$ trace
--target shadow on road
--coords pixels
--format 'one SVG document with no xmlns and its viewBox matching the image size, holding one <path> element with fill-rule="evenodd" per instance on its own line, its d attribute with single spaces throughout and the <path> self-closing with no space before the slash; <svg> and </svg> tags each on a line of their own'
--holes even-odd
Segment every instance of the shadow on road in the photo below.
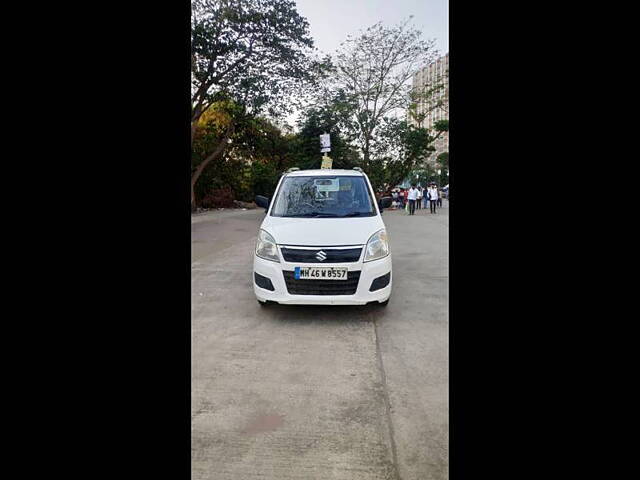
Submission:
<svg viewBox="0 0 640 480">
<path fill-rule="evenodd" d="M 270 304 L 259 307 L 263 318 L 287 323 L 304 325 L 317 323 L 330 324 L 338 324 L 350 322 L 370 322 L 376 320 L 377 317 L 384 314 L 385 310 L 383 306 L 374 304 L 368 305 L 343 306 L 339 305 L 329 307 L 322 305 L 291 305 Z"/>
</svg>

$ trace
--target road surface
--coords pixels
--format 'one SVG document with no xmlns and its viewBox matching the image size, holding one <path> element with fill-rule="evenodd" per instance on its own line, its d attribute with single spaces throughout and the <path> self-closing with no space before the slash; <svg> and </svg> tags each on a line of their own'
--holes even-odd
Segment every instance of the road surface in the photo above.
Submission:
<svg viewBox="0 0 640 480">
<path fill-rule="evenodd" d="M 284 479 L 384 479 L 448 479 L 448 201 L 436 216 L 423 209 L 408 217 L 403 211 L 386 211 L 382 214 L 389 233 L 393 260 L 393 291 L 388 307 L 259 306 L 252 291 L 252 258 L 258 227 L 264 215 L 264 210 L 231 210 L 192 217 L 192 480 Z"/>
</svg>

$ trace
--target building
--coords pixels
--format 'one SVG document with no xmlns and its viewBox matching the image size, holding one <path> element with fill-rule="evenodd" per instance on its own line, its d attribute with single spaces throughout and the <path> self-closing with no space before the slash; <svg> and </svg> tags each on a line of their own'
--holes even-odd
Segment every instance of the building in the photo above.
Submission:
<svg viewBox="0 0 640 480">
<path fill-rule="evenodd" d="M 426 94 L 419 99 L 416 112 L 418 119 L 410 117 L 410 121 L 413 125 L 431 129 L 438 120 L 448 120 L 448 109 L 449 87 L 448 77 L 449 65 L 449 55 L 448 53 L 416 72 L 413 77 L 412 88 L 413 92 Z M 435 163 L 436 158 L 440 153 L 448 151 L 449 132 L 444 132 L 434 144 L 436 150 L 429 158 L 430 163 Z M 425 117 L 420 119 L 420 115 Z"/>
</svg>

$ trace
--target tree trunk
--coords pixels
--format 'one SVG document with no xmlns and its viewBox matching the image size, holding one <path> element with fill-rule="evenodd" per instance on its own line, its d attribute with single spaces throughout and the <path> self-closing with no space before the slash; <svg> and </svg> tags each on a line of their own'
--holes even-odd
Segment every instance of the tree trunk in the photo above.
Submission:
<svg viewBox="0 0 640 480">
<path fill-rule="evenodd" d="M 363 151 L 363 159 L 364 165 L 363 165 L 365 172 L 369 172 L 370 148 L 370 141 L 368 135 L 365 139 L 365 143 Z"/>
<path fill-rule="evenodd" d="M 213 152 L 201 162 L 198 166 L 196 170 L 192 175 L 191 180 L 191 204 L 192 210 L 195 209 L 195 186 L 201 174 L 208 164 L 213 160 L 220 156 L 223 152 L 228 144 L 228 141 L 231 137 L 234 127 L 230 126 L 223 138 Z"/>
<path fill-rule="evenodd" d="M 193 121 L 191 125 L 191 145 L 193 145 L 193 142 L 197 125 L 197 121 Z"/>
</svg>

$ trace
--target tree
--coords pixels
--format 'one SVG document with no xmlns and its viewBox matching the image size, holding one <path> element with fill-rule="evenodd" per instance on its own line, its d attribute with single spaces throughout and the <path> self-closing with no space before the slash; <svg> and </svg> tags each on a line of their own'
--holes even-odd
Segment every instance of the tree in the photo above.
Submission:
<svg viewBox="0 0 640 480">
<path fill-rule="evenodd" d="M 238 144 L 234 154 L 244 159 L 247 166 L 247 181 L 246 190 L 239 192 L 246 200 L 252 200 L 255 194 L 271 196 L 275 188 L 280 175 L 284 171 L 295 164 L 296 160 L 294 147 L 295 141 L 295 135 L 285 133 L 277 126 L 267 119 L 263 118 L 255 118 L 251 129 L 247 129 L 243 141 Z"/>
<path fill-rule="evenodd" d="M 195 184 L 209 164 L 222 156 L 238 131 L 239 124 L 246 123 L 248 117 L 256 116 L 265 109 L 274 116 L 287 110 L 286 98 L 306 77 L 308 71 L 307 52 L 313 45 L 307 21 L 299 15 L 292 0 L 192 0 L 192 55 L 191 59 L 192 79 L 192 106 L 191 127 L 192 145 L 202 116 L 215 104 L 233 102 L 234 108 L 224 129 L 218 132 L 218 140 L 193 171 L 191 183 L 192 207 L 195 203 Z"/>
<path fill-rule="evenodd" d="M 230 187 L 236 199 L 251 201 L 255 194 L 271 194 L 281 173 L 294 164 L 297 159 L 294 148 L 296 137 L 291 134 L 286 134 L 267 118 L 250 116 L 244 119 L 235 132 L 224 152 L 209 164 L 208 168 L 201 173 L 200 180 L 194 190 L 197 201 L 211 191 Z M 192 168 L 201 168 L 203 158 L 207 157 L 212 145 L 216 145 L 228 122 L 238 122 L 238 118 L 232 118 L 236 107 L 230 102 L 219 102 L 204 113 L 196 129 L 192 151 Z"/>
<path fill-rule="evenodd" d="M 449 153 L 447 152 L 441 152 L 436 158 L 436 163 L 440 169 L 444 171 L 448 171 L 449 167 Z"/>
<path fill-rule="evenodd" d="M 232 160 L 229 152 L 247 125 L 241 125 L 237 131 L 238 118 L 237 118 L 239 107 L 231 101 L 219 101 L 210 107 L 200 118 L 194 130 L 194 136 L 192 144 L 192 186 L 192 202 L 194 207 L 196 197 L 202 198 L 207 189 L 222 188 L 228 179 L 228 174 L 238 169 L 238 162 Z M 227 141 L 221 146 L 223 137 Z M 198 178 L 200 182 L 196 185 Z"/>
<path fill-rule="evenodd" d="M 440 186 L 442 186 L 448 182 L 449 160 L 449 152 L 441 152 L 436 156 L 435 163 L 436 168 L 441 172 L 439 176 L 437 181 Z M 441 120 L 436 122 L 434 126 L 434 130 L 440 133 L 448 132 L 449 128 L 449 124 L 448 120 Z"/>
<path fill-rule="evenodd" d="M 385 118 L 400 110 L 405 111 L 417 102 L 419 95 L 426 95 L 427 92 L 412 92 L 409 81 L 418 68 L 435 60 L 437 56 L 433 41 L 425 41 L 420 38 L 421 32 L 408 26 L 410 18 L 396 27 L 388 28 L 378 23 L 369 28 L 357 38 L 348 37 L 338 53 L 336 63 L 336 82 L 346 93 L 353 112 L 354 137 L 362 153 L 364 170 L 369 171 L 371 166 L 373 145 L 377 130 Z"/>
<path fill-rule="evenodd" d="M 331 151 L 328 155 L 333 159 L 333 168 L 339 168 L 350 169 L 360 164 L 360 160 L 357 150 L 349 142 L 348 135 L 344 132 L 349 129 L 346 124 L 345 109 L 343 92 L 336 92 L 330 99 L 318 104 L 307 107 L 303 112 L 298 126 L 300 131 L 297 137 L 297 144 L 296 153 L 298 161 L 296 165 L 303 169 L 314 168 L 320 168 L 321 158 L 319 136 L 325 133 L 329 133 L 331 138 Z"/>
<path fill-rule="evenodd" d="M 437 171 L 431 164 L 425 163 L 410 172 L 409 178 L 413 179 L 424 187 L 433 181 L 436 181 L 437 175 Z"/>
<path fill-rule="evenodd" d="M 429 157 L 435 150 L 434 142 L 448 130 L 448 121 L 436 122 L 433 131 L 412 124 L 405 120 L 399 120 L 395 118 L 385 118 L 380 126 L 375 140 L 372 144 L 372 161 L 369 168 L 368 174 L 374 188 L 379 191 L 384 191 L 401 183 L 407 178 L 420 182 L 433 181 L 437 169 L 427 161 Z"/>
<path fill-rule="evenodd" d="M 382 121 L 376 140 L 372 145 L 372 157 L 375 161 L 370 162 L 368 174 L 373 186 L 377 191 L 386 190 L 399 184 L 416 168 L 424 164 L 424 160 L 434 149 L 432 144 L 436 137 L 432 136 L 427 129 L 416 127 L 406 121 L 393 118 L 389 118 Z"/>
</svg>

